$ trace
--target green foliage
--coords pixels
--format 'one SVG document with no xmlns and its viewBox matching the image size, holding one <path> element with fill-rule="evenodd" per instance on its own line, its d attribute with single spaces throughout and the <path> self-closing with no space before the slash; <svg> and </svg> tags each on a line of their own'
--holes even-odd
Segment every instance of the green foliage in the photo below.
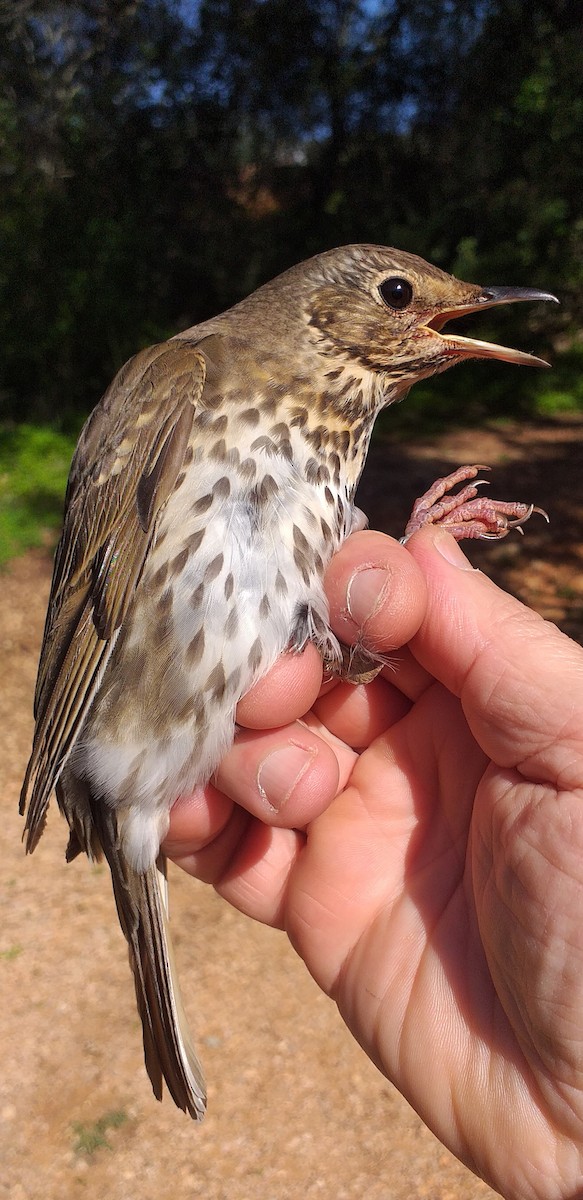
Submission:
<svg viewBox="0 0 583 1200">
<path fill-rule="evenodd" d="M 0 427 L 0 564 L 27 547 L 41 544 L 49 531 L 56 529 L 60 523 L 67 476 L 75 440 L 50 428 L 23 425 Z"/>
<path fill-rule="evenodd" d="M 583 342 L 573 343 L 570 349 L 558 357 L 555 370 L 540 383 L 534 398 L 534 409 L 537 414 L 543 416 L 551 416 L 556 414 L 583 410 Z"/>
<path fill-rule="evenodd" d="M 111 1151 L 112 1147 L 107 1137 L 108 1131 L 119 1128 L 128 1121 L 128 1114 L 123 1110 L 111 1110 L 96 1120 L 90 1123 L 74 1122 L 70 1126 L 74 1135 L 73 1149 L 76 1154 L 90 1157 L 99 1149 L 105 1148 Z"/>
</svg>

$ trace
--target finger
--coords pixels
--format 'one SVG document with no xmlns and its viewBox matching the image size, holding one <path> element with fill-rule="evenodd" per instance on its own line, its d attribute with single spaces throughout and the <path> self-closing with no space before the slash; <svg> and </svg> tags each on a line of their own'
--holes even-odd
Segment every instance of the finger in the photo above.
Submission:
<svg viewBox="0 0 583 1200">
<path fill-rule="evenodd" d="M 309 643 L 301 653 L 290 652 L 282 655 L 268 673 L 242 698 L 237 707 L 237 721 L 239 725 L 255 729 L 267 729 L 285 725 L 297 719 L 310 709 L 319 692 L 322 680 L 322 660 L 315 646 Z"/>
<path fill-rule="evenodd" d="M 245 914 L 255 919 L 279 928 L 284 928 L 286 924 L 286 903 L 289 878 L 305 845 L 305 838 L 302 833 L 292 830 L 271 828 L 250 818 L 246 837 L 241 840 L 229 864 L 215 885 L 218 893 Z"/>
<path fill-rule="evenodd" d="M 170 813 L 169 829 L 161 847 L 162 852 L 175 861 L 189 854 L 193 854 L 215 841 L 222 833 L 232 818 L 234 806 L 232 801 L 210 783 L 205 788 L 200 787 L 193 793 L 179 797 L 172 807 Z"/>
<path fill-rule="evenodd" d="M 232 817 L 233 804 L 269 825 L 291 828 L 302 828 L 324 810 L 338 792 L 340 771 L 337 753 L 318 731 L 298 722 L 281 729 L 265 732 L 247 730 L 239 732 L 234 744 L 219 766 L 212 784 L 190 795 L 180 797 L 171 809 L 169 830 L 163 845 L 164 852 L 177 862 L 196 854 L 222 836 Z"/>
<path fill-rule="evenodd" d="M 305 843 L 305 838 L 299 831 L 272 828 L 253 818 L 241 808 L 234 806 L 230 818 L 217 838 L 207 846 L 185 853 L 173 856 L 176 863 L 189 874 L 215 887 L 221 895 L 242 912 L 256 920 L 278 927 L 284 926 L 284 905 L 289 876 Z"/>
<path fill-rule="evenodd" d="M 411 701 L 417 700 L 434 681 L 433 677 L 419 662 L 414 656 L 408 646 L 403 646 L 390 656 L 388 664 L 381 670 L 382 677 Z"/>
<path fill-rule="evenodd" d="M 583 650 L 550 624 L 497 587 L 479 571 L 475 571 L 453 538 L 442 530 L 422 530 L 409 541 L 410 552 L 424 572 L 428 587 L 428 605 L 424 621 L 410 644 L 416 658 L 450 690 L 460 697 L 472 732 L 489 757 L 503 767 L 514 767 L 539 782 L 559 782 L 562 788 L 580 787 L 583 781 Z"/>
<path fill-rule="evenodd" d="M 180 801 L 174 806 L 168 834 L 161 848 L 164 853 L 189 874 L 212 885 L 221 878 L 242 838 L 251 819 L 244 810 L 231 803 L 226 802 L 227 806 L 223 811 L 223 822 L 214 829 L 213 836 L 205 841 L 199 835 L 198 827 L 191 823 L 192 813 L 188 800 Z M 209 784 L 204 791 L 211 794 L 216 790 Z"/>
<path fill-rule="evenodd" d="M 403 717 L 410 707 L 410 702 L 399 689 L 379 676 L 367 685 L 354 686 L 349 684 L 341 684 L 318 700 L 314 706 L 315 715 L 336 737 L 356 750 L 360 750 L 368 746 L 373 740 Z"/>
<path fill-rule="evenodd" d="M 271 825 L 292 828 L 302 828 L 325 809 L 337 793 L 339 782 L 339 764 L 334 750 L 324 739 L 300 721 L 281 729 L 267 732 L 244 730 L 239 733 L 232 748 L 222 761 L 215 777 L 216 784 L 226 795 L 253 815 Z"/>
<path fill-rule="evenodd" d="M 326 573 L 325 584 L 330 605 L 331 625 L 342 642 L 352 644 L 357 640 L 367 647 L 383 652 L 405 645 L 418 629 L 425 611 L 426 587 L 421 571 L 407 549 L 392 539 L 380 533 L 366 531 L 351 535 L 334 557 Z"/>
<path fill-rule="evenodd" d="M 411 699 L 417 699 L 432 681 L 431 677 L 406 648 L 406 644 L 421 622 L 426 602 L 426 585 L 407 549 L 385 535 L 372 531 L 366 531 L 354 535 L 347 540 L 332 561 L 326 575 L 326 588 L 329 600 L 332 627 L 341 640 L 349 645 L 359 640 L 368 648 L 384 653 L 399 648 L 383 672 L 384 678 Z"/>
<path fill-rule="evenodd" d="M 241 731 L 214 778 L 217 786 L 209 785 L 192 796 L 181 798 L 172 809 L 169 832 L 162 849 L 186 872 L 213 885 L 231 903 L 252 918 L 280 927 L 283 923 L 283 908 L 288 878 L 305 841 L 299 830 L 327 807 L 350 772 L 356 756 L 331 738 L 332 746 L 320 735 L 320 727 L 314 719 L 314 729 L 301 723 L 265 733 L 249 730 Z M 344 755 L 341 774 L 339 760 Z"/>
</svg>

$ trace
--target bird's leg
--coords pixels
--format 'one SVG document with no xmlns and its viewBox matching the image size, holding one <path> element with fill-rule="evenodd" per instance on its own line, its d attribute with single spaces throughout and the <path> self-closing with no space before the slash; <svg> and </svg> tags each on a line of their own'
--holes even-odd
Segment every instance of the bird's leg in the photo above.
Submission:
<svg viewBox="0 0 583 1200">
<path fill-rule="evenodd" d="M 475 538 L 496 540 L 505 537 L 514 527 L 522 534 L 521 525 L 536 511 L 548 521 L 548 516 L 542 509 L 522 503 L 497 501 L 478 494 L 477 488 L 488 481 L 476 479 L 478 472 L 489 468 L 481 466 L 462 466 L 447 476 L 439 479 L 415 503 L 402 542 L 406 542 L 412 534 L 429 524 L 445 528 L 458 541 L 468 538 Z M 473 480 L 457 493 L 451 495 L 451 488 L 467 480 Z"/>
<path fill-rule="evenodd" d="M 476 478 L 478 472 L 490 468 L 475 465 L 460 467 L 445 477 L 438 479 L 415 503 L 402 540 L 404 544 L 413 533 L 429 524 L 445 528 L 459 541 L 465 538 L 502 539 L 514 528 L 522 533 L 521 525 L 536 511 L 548 520 L 545 510 L 523 503 L 492 500 L 478 494 L 478 488 L 487 481 Z M 360 642 L 350 646 L 337 642 L 335 637 L 309 605 L 303 605 L 298 608 L 290 642 L 290 650 L 301 651 L 309 640 L 315 643 L 323 656 L 325 672 L 355 685 L 370 683 L 390 661 L 387 657 L 369 650 Z M 366 527 L 366 519 L 360 510 L 355 510 L 352 532 Z M 452 495 L 452 488 L 465 481 L 467 485 Z"/>
<path fill-rule="evenodd" d="M 402 542 L 406 542 L 412 534 L 427 524 L 437 525 L 448 530 L 458 542 L 468 537 L 495 540 L 503 538 L 513 529 L 523 532 L 521 526 L 536 511 L 548 521 L 548 516 L 542 509 L 524 503 L 497 501 L 478 495 L 478 487 L 488 481 L 475 478 L 480 471 L 490 469 L 483 466 L 461 466 L 446 477 L 438 479 L 415 503 Z M 342 664 L 333 671 L 344 680 L 356 684 L 369 683 L 390 660 L 369 651 L 360 643 L 353 646 L 342 646 Z M 452 495 L 452 488 L 469 480 L 473 481 Z"/>
</svg>

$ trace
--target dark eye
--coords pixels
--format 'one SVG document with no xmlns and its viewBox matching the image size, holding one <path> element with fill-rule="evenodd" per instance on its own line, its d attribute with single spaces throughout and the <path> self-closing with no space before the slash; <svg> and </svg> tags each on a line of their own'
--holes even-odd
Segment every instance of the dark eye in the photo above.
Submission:
<svg viewBox="0 0 583 1200">
<path fill-rule="evenodd" d="M 413 289 L 408 280 L 398 277 L 391 277 L 380 283 L 379 290 L 382 298 L 388 306 L 396 310 L 401 310 L 407 307 L 411 303 L 413 296 Z"/>
</svg>

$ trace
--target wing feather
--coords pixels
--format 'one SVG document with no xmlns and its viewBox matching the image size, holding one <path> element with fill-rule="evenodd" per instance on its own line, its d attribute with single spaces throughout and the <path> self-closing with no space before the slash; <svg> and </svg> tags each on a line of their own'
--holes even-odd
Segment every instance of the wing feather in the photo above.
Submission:
<svg viewBox="0 0 583 1200">
<path fill-rule="evenodd" d="M 137 354 L 119 373 L 84 427 L 73 459 L 65 501 L 64 527 L 57 550 L 35 696 L 35 736 L 19 804 L 22 813 L 28 804 L 25 827 L 27 852 L 33 850 L 43 830 L 50 796 L 81 729 L 140 578 L 159 515 L 175 487 L 190 436 L 196 407 L 202 402 L 207 360 L 195 343 L 182 340 L 165 343 Z"/>
</svg>

